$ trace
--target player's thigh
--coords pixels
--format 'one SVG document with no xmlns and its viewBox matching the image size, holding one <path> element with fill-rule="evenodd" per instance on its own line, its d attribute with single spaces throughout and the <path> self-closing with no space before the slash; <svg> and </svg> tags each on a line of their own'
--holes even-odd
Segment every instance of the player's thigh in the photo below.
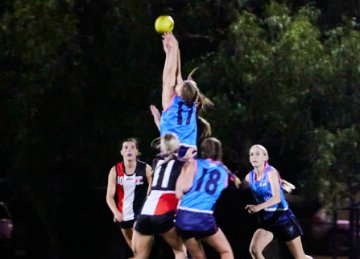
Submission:
<svg viewBox="0 0 360 259">
<path fill-rule="evenodd" d="M 227 239 L 221 229 L 219 228 L 217 232 L 214 234 L 210 236 L 203 239 L 204 241 L 216 250 L 219 254 L 226 253 L 232 253 L 232 250 L 230 245 Z"/>
<path fill-rule="evenodd" d="M 171 229 L 166 232 L 161 234 L 161 235 L 165 241 L 169 244 L 172 249 L 181 250 L 182 250 L 182 246 L 183 244 L 182 240 L 178 235 L 176 231 L 175 227 L 172 227 Z"/>
<path fill-rule="evenodd" d="M 134 230 L 133 234 L 132 243 L 132 247 L 137 259 L 138 257 L 139 259 L 143 258 L 148 258 L 150 254 L 153 240 L 153 236 L 151 235 L 144 235 Z"/>
</svg>

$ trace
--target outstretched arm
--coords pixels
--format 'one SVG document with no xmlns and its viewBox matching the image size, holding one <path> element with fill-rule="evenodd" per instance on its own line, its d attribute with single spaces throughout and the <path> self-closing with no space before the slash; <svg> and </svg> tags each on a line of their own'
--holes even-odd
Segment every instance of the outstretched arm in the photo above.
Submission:
<svg viewBox="0 0 360 259">
<path fill-rule="evenodd" d="M 164 109 L 168 108 L 175 93 L 175 89 L 177 77 L 178 65 L 178 55 L 179 51 L 178 42 L 175 37 L 172 33 L 165 33 L 163 36 L 163 45 L 166 56 L 163 72 L 162 100 L 162 105 Z"/>
<path fill-rule="evenodd" d="M 160 130 L 160 123 L 161 115 L 159 111 L 155 105 L 150 105 L 150 109 L 154 119 L 154 121 L 158 129 Z"/>
<path fill-rule="evenodd" d="M 177 70 L 176 75 L 177 73 L 176 82 L 176 88 L 178 88 L 183 85 L 183 79 L 181 71 L 181 55 L 180 50 L 178 47 L 177 60 Z"/>
</svg>

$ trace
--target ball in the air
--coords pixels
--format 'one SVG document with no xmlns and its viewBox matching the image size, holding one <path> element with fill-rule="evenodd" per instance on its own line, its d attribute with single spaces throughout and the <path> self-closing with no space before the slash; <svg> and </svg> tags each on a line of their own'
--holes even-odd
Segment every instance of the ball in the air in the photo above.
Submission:
<svg viewBox="0 0 360 259">
<path fill-rule="evenodd" d="M 172 17 L 167 15 L 162 15 L 157 18 L 155 22 L 155 30 L 159 33 L 172 32 L 172 31 L 174 27 L 174 21 Z"/>
</svg>

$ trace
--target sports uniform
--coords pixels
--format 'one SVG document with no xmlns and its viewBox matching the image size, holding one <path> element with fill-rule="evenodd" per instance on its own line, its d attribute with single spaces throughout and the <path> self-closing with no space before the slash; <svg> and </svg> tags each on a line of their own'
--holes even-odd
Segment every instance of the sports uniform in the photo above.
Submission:
<svg viewBox="0 0 360 259">
<path fill-rule="evenodd" d="M 194 178 L 192 187 L 182 198 L 179 205 L 176 217 L 176 226 L 179 234 L 185 239 L 192 238 L 190 237 L 201 238 L 210 236 L 216 233 L 218 229 L 213 213 L 215 204 L 221 193 L 228 186 L 228 172 L 225 166 L 220 162 L 207 159 L 195 159 L 197 170 Z"/>
<path fill-rule="evenodd" d="M 298 236 L 303 235 L 302 230 L 295 216 L 290 209 L 284 195 L 283 190 L 280 183 L 280 202 L 265 209 L 260 212 L 260 227 L 271 232 L 282 240 L 284 241 L 288 241 L 292 240 Z M 260 179 L 256 179 L 256 175 L 255 170 L 250 171 L 250 175 L 249 182 L 251 190 L 257 204 L 263 203 L 270 199 L 273 195 L 268 175 L 269 171 L 276 170 L 275 168 L 267 164 L 266 164 L 263 177 Z M 279 181 L 281 180 L 279 175 Z"/>
<path fill-rule="evenodd" d="M 197 134 L 196 107 L 195 103 L 190 106 L 187 105 L 180 96 L 174 96 L 169 107 L 167 109 L 163 110 L 160 121 L 160 135 L 162 136 L 169 132 L 175 133 L 179 138 L 181 146 L 180 152 L 180 156 L 186 153 L 187 147 L 196 147 L 197 141 Z"/>
<path fill-rule="evenodd" d="M 162 159 L 155 159 L 153 165 L 154 172 L 152 181 L 151 192 L 147 197 L 143 206 L 140 214 L 137 218 L 135 226 L 135 230 L 146 235 L 151 235 L 166 232 L 174 226 L 174 217 L 178 202 L 175 193 L 176 182 L 182 168 L 183 162 L 173 159 L 168 160 Z"/>
<path fill-rule="evenodd" d="M 147 193 L 148 188 L 148 184 L 146 176 L 146 163 L 141 161 L 137 160 L 136 167 L 134 173 L 130 175 L 125 172 L 125 168 L 123 162 L 118 163 L 115 165 L 116 173 L 116 179 L 117 205 L 118 209 L 123 215 L 124 221 L 119 224 L 123 228 L 131 228 L 137 215 L 139 214 L 140 210 Z"/>
</svg>

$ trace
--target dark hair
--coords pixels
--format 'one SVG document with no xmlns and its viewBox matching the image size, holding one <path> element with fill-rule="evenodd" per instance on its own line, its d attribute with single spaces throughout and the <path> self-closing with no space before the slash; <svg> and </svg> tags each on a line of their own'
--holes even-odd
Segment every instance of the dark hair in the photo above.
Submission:
<svg viewBox="0 0 360 259">
<path fill-rule="evenodd" d="M 205 159 L 207 159 L 209 158 L 213 160 L 221 161 L 222 159 L 223 152 L 222 149 L 222 143 L 217 139 L 213 137 L 209 137 L 211 138 L 206 138 L 201 144 L 200 149 L 201 157 Z"/>
<path fill-rule="evenodd" d="M 121 142 L 120 147 L 120 151 L 122 148 L 122 147 L 125 142 L 132 142 L 134 143 L 136 148 L 139 149 L 138 143 L 139 143 L 137 139 L 138 138 L 132 137 L 130 137 L 125 139 Z M 138 149 L 138 154 L 136 155 L 141 155 L 140 151 Z"/>
</svg>

